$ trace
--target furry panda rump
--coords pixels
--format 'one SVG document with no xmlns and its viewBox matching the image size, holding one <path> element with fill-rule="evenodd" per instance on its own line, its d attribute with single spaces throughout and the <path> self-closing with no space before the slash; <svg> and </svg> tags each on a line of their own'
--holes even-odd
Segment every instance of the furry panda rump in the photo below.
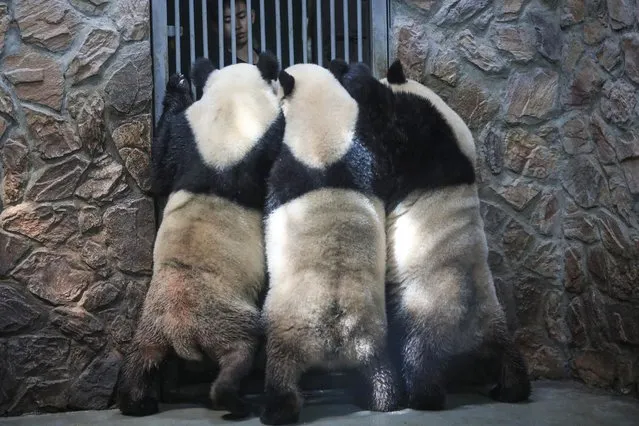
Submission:
<svg viewBox="0 0 639 426">
<path fill-rule="evenodd" d="M 386 352 L 386 319 L 384 298 L 385 242 L 383 203 L 373 194 L 368 180 L 370 163 L 367 151 L 356 143 L 355 127 L 358 115 L 356 103 L 328 71 L 316 65 L 299 64 L 280 72 L 280 96 L 286 121 L 283 146 L 269 176 L 269 200 L 265 225 L 265 234 L 269 287 L 262 313 L 267 339 L 266 348 L 267 358 L 265 383 L 266 403 L 261 419 L 264 424 L 283 424 L 297 421 L 303 403 L 298 383 L 302 374 L 311 367 L 356 367 L 365 384 L 357 401 L 371 409 L 385 411 L 396 409 L 395 373 Z"/>
<path fill-rule="evenodd" d="M 336 367 L 351 367 L 372 355 L 372 350 L 384 341 L 386 324 L 383 289 L 385 254 L 385 240 L 382 203 L 374 198 L 350 190 L 326 188 L 313 191 L 282 206 L 268 216 L 265 229 L 268 266 L 271 283 L 264 307 L 264 316 L 269 332 L 269 344 L 293 348 L 301 354 L 307 366 Z"/>
<path fill-rule="evenodd" d="M 266 395 L 268 400 L 261 420 L 268 425 L 295 421 L 303 402 L 297 384 L 305 371 L 312 367 L 335 368 L 356 368 L 367 383 L 356 395 L 357 402 L 368 409 L 387 411 L 394 409 L 397 403 L 394 386 L 395 374 L 386 353 L 387 326 L 384 295 L 385 249 L 384 215 L 383 204 L 379 199 L 347 189 L 326 188 L 312 191 L 274 210 L 266 219 L 265 232 L 267 259 L 270 285 L 262 313 L 267 338 Z"/>
<path fill-rule="evenodd" d="M 389 213 L 387 222 L 389 315 L 394 328 L 398 326 L 404 336 L 401 354 L 401 361 L 410 407 L 436 410 L 444 406 L 446 384 L 454 377 L 459 377 L 475 368 L 474 358 L 487 356 L 498 363 L 493 379 L 497 384 L 491 393 L 494 398 L 501 401 L 514 402 L 527 399 L 530 393 L 530 384 L 524 361 L 508 333 L 503 310 L 497 299 L 492 276 L 487 262 L 487 245 L 480 212 L 476 184 L 460 184 L 431 190 L 416 188 Z M 400 63 L 396 62 L 389 69 L 388 82 L 400 102 L 404 94 L 418 100 L 422 99 L 435 106 L 453 129 L 455 137 L 470 133 L 464 123 L 438 102 L 444 102 L 428 89 L 416 82 L 404 78 Z M 456 139 L 461 148 L 465 141 Z"/>
<path fill-rule="evenodd" d="M 265 263 L 263 245 L 263 225 L 261 212 L 244 208 L 222 197 L 178 191 L 170 195 L 156 239 L 154 250 L 154 270 L 133 342 L 133 350 L 127 357 L 121 374 L 120 395 L 120 407 L 124 414 L 143 415 L 157 411 L 157 400 L 150 393 L 150 380 L 145 378 L 152 375 L 166 355 L 171 352 L 185 359 L 198 360 L 204 355 L 217 362 L 220 371 L 211 389 L 213 408 L 226 409 L 236 416 L 245 416 L 247 408 L 237 395 L 241 379 L 249 373 L 261 334 L 260 319 L 256 301 L 265 281 Z"/>
</svg>

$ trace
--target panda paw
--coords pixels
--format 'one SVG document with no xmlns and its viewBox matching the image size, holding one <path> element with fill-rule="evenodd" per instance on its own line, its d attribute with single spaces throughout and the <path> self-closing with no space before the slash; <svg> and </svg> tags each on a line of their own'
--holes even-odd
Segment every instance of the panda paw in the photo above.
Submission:
<svg viewBox="0 0 639 426">
<path fill-rule="evenodd" d="M 531 393 L 530 382 L 526 381 L 527 382 L 518 383 L 510 386 L 496 385 L 490 392 L 491 398 L 499 402 L 512 403 L 522 402 L 528 399 Z"/>
<path fill-rule="evenodd" d="M 158 399 L 148 396 L 145 397 L 140 400 L 134 400 L 126 396 L 120 396 L 118 403 L 119 408 L 122 414 L 129 416 L 133 416 L 138 417 L 151 415 L 159 412 Z"/>
<path fill-rule="evenodd" d="M 176 73 L 171 76 L 167 84 L 167 91 L 175 91 L 185 93 L 189 93 L 190 89 L 189 90 L 189 85 L 184 75 L 180 73 Z"/>
<path fill-rule="evenodd" d="M 297 423 L 298 421 L 302 403 L 299 397 L 295 393 L 291 392 L 285 394 L 268 396 L 265 406 L 260 417 L 261 422 L 266 425 L 281 425 Z"/>
<path fill-rule="evenodd" d="M 219 389 L 211 393 L 211 408 L 215 410 L 226 410 L 230 412 L 222 417 L 227 420 L 235 420 L 245 418 L 251 415 L 250 407 L 239 395 L 236 391 L 230 389 L 226 390 Z"/>
<path fill-rule="evenodd" d="M 409 396 L 408 405 L 409 408 L 422 411 L 437 411 L 445 409 L 446 401 L 446 396 L 445 389 L 439 386 L 429 386 L 423 388 Z"/>
</svg>

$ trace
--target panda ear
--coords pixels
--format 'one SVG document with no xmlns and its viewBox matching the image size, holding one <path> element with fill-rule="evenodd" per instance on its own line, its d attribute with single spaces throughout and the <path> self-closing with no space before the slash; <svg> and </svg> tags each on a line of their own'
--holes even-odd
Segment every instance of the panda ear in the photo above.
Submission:
<svg viewBox="0 0 639 426">
<path fill-rule="evenodd" d="M 260 54 L 258 59 L 257 66 L 263 78 L 268 82 L 272 81 L 277 79 L 279 68 L 279 62 L 276 56 L 272 52 L 268 51 L 265 51 Z"/>
<path fill-rule="evenodd" d="M 344 75 L 348 72 L 349 68 L 349 64 L 342 59 L 335 59 L 330 62 L 329 66 L 329 70 L 334 76 L 337 80 L 341 82 Z"/>
<path fill-rule="evenodd" d="M 195 86 L 198 91 L 202 90 L 209 76 L 215 69 L 213 64 L 208 58 L 202 57 L 196 60 L 192 65 L 190 74 L 191 80 Z"/>
<path fill-rule="evenodd" d="M 399 59 L 396 59 L 393 63 L 389 68 L 387 74 L 387 79 L 388 83 L 393 84 L 403 84 L 407 82 L 404 72 L 403 67 Z"/>
<path fill-rule="evenodd" d="M 289 96 L 293 91 L 295 83 L 295 81 L 294 77 L 289 74 L 284 70 L 282 70 L 279 74 L 279 81 L 284 93 L 284 96 Z"/>
</svg>

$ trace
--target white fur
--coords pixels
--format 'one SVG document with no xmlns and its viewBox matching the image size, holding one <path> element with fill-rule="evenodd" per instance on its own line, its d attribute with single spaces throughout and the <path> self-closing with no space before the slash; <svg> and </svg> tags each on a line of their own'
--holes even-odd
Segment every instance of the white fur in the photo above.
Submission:
<svg viewBox="0 0 639 426">
<path fill-rule="evenodd" d="M 291 96 L 283 97 L 281 86 L 278 95 L 282 101 L 282 109 L 286 119 L 284 142 L 291 150 L 296 159 L 311 168 L 325 168 L 343 157 L 352 145 L 358 112 L 358 107 L 355 101 L 328 70 L 313 64 L 298 64 L 287 68 L 286 72 L 295 78 L 295 85 Z"/>
<path fill-rule="evenodd" d="M 402 311 L 410 317 L 418 327 L 428 331 L 436 341 L 450 353 L 461 353 L 475 348 L 494 323 L 503 319 L 503 310 L 497 299 L 492 276 L 487 261 L 488 250 L 480 208 L 476 184 L 464 184 L 430 191 L 416 190 L 402 201 L 387 217 L 388 252 L 387 257 L 387 280 L 396 285 L 390 290 L 398 296 Z M 476 157 L 475 144 L 470 130 L 461 118 L 432 90 L 413 80 L 400 84 L 390 84 L 384 78 L 381 82 L 387 85 L 395 92 L 414 94 L 427 100 L 440 112 L 452 129 L 462 152 L 474 163 Z"/>
<path fill-rule="evenodd" d="M 310 364 L 326 365 L 325 353 L 328 349 L 339 350 L 339 363 L 351 365 L 370 356 L 386 335 L 386 318 L 384 302 L 385 251 L 384 212 L 382 201 L 351 190 L 339 189 L 320 189 L 306 194 L 278 208 L 266 220 L 265 236 L 270 285 L 264 308 L 270 323 L 278 330 L 278 339 L 290 339 L 300 351 L 304 351 Z M 337 325 L 328 323 L 332 320 L 326 316 L 327 310 L 335 301 L 345 310 Z"/>
<path fill-rule="evenodd" d="M 154 252 L 154 267 L 159 268 L 166 261 L 177 262 L 207 271 L 213 266 L 219 268 L 216 274 L 237 284 L 250 282 L 252 287 L 249 292 L 258 293 L 264 280 L 265 270 L 265 261 L 263 239 L 263 217 L 260 211 L 244 208 L 224 198 L 213 195 L 195 194 L 181 190 L 171 194 L 164 209 L 162 223 L 158 231 Z M 210 282 L 211 287 L 217 287 L 221 297 L 228 293 L 227 284 Z"/>
<path fill-rule="evenodd" d="M 451 128 L 458 143 L 460 149 L 465 156 L 475 165 L 476 157 L 476 148 L 473 136 L 470 130 L 463 120 L 451 107 L 446 104 L 442 98 L 429 88 L 413 80 L 407 79 L 406 83 L 400 84 L 389 84 L 386 78 L 380 81 L 390 87 L 394 92 L 414 94 L 428 100 L 442 115 Z"/>
<path fill-rule="evenodd" d="M 421 327 L 442 338 L 441 344 L 452 343 L 449 350 L 461 353 L 477 346 L 492 322 L 503 314 L 496 295 L 492 277 L 487 262 L 487 245 L 475 185 L 461 185 L 434 191 L 415 191 L 401 203 L 387 216 L 388 255 L 387 260 L 387 280 L 397 285 L 391 292 L 398 294 L 402 310 Z M 459 327 L 468 317 L 472 318 L 465 329 Z"/>
<path fill-rule="evenodd" d="M 186 111 L 186 117 L 193 131 L 199 152 L 206 164 L 219 170 L 232 166 L 241 160 L 255 145 L 276 119 L 279 113 L 278 101 L 271 85 L 264 80 L 258 68 L 250 64 L 234 64 L 212 72 L 204 86 L 202 98 L 191 105 Z"/>
</svg>

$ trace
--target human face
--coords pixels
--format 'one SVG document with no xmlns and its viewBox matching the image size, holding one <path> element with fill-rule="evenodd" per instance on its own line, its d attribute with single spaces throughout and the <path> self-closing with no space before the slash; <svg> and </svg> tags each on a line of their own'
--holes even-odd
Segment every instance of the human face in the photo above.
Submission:
<svg viewBox="0 0 639 426">
<path fill-rule="evenodd" d="M 248 43 L 248 18 L 253 24 L 255 16 L 252 10 L 250 18 L 249 18 L 246 3 L 243 1 L 236 1 L 235 5 L 236 19 L 236 47 L 242 47 Z M 231 40 L 232 24 L 230 6 L 225 6 L 224 11 L 224 35 L 226 40 Z"/>
</svg>

